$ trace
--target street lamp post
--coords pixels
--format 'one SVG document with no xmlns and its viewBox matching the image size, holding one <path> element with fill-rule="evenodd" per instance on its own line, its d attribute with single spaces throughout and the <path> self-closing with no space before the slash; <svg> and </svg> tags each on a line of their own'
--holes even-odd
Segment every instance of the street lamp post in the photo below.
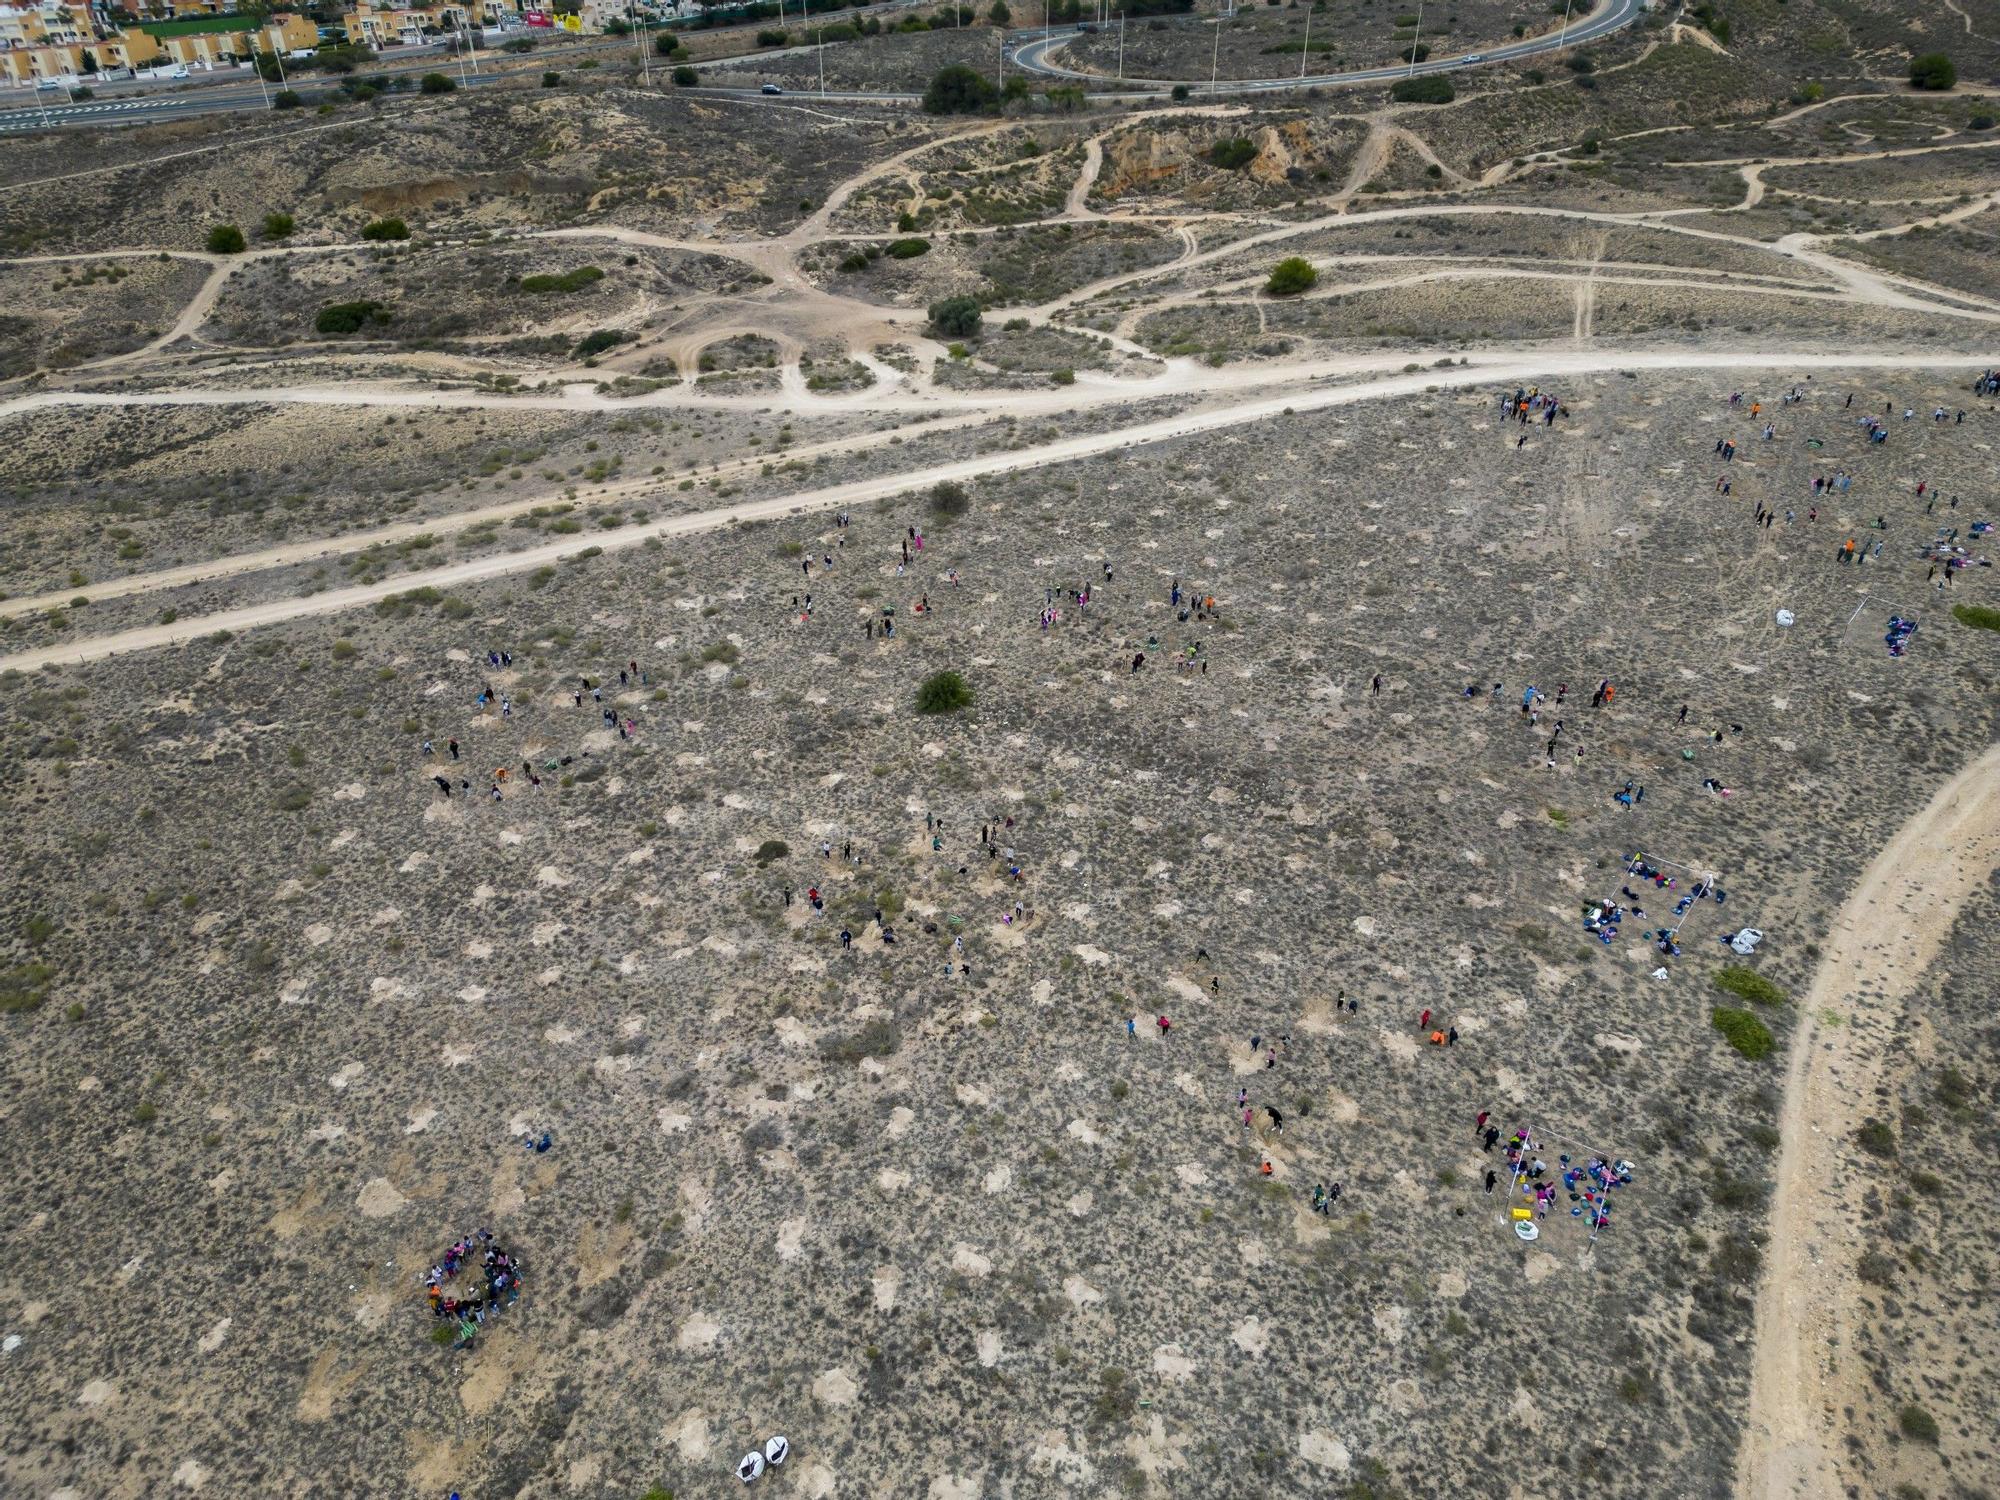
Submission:
<svg viewBox="0 0 2000 1500">
<path fill-rule="evenodd" d="M 1566 34 L 1573 6 L 1573 0 L 1566 0 L 1564 18 L 1559 36 L 1558 50 L 1562 49 L 1566 42 Z"/>
<path fill-rule="evenodd" d="M 823 25 L 815 25 L 815 36 L 816 34 L 819 78 L 819 94 L 824 100 L 825 90 Z"/>
<path fill-rule="evenodd" d="M 1125 13 L 1121 10 L 1118 16 L 1119 23 L 1117 73 L 1118 79 L 1122 82 L 1122 69 L 1125 28 Z"/>
<path fill-rule="evenodd" d="M 1307 61 L 1310 54 L 1310 23 L 1313 0 L 1306 0 L 1305 36 L 1302 45 L 1300 71 L 1299 76 L 1302 81 L 1305 76 Z"/>
<path fill-rule="evenodd" d="M 1211 96 L 1216 94 L 1219 75 L 1219 43 L 1222 26 L 1222 18 L 1219 11 L 1215 26 L 1212 49 Z"/>
<path fill-rule="evenodd" d="M 1416 25 L 1408 60 L 1409 66 L 1407 76 L 1413 76 L 1418 56 L 1421 36 L 1421 24 L 1423 9 L 1422 0 L 1419 0 Z"/>
</svg>

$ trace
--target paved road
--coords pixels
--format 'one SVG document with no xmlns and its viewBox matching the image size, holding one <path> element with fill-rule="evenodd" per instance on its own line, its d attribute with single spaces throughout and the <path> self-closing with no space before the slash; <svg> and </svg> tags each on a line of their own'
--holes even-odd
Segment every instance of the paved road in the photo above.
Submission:
<svg viewBox="0 0 2000 1500">
<path fill-rule="evenodd" d="M 1610 0 L 1589 16 L 1573 21 L 1566 30 L 1442 58 L 1432 58 L 1412 66 L 1404 64 L 1340 73 L 1247 80 L 1220 79 L 1212 88 L 1208 77 L 1180 79 L 1123 78 L 1125 84 L 1164 88 L 1183 83 L 1196 93 L 1244 93 L 1293 90 L 1303 87 L 1355 86 L 1394 80 L 1405 76 L 1454 71 L 1464 67 L 1510 62 L 1583 44 L 1629 26 L 1645 13 L 1645 0 Z M 1082 33 L 1076 26 L 1038 34 L 1009 48 L 1009 62 L 1026 73 L 1066 79 L 1104 81 L 1104 75 L 1071 69 L 1049 58 Z M 1467 63 L 1467 57 L 1478 57 L 1479 63 Z"/>
</svg>

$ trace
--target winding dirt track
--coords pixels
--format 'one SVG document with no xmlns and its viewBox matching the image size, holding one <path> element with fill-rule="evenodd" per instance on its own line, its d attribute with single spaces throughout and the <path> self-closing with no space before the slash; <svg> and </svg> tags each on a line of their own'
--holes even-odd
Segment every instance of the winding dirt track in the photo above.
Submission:
<svg viewBox="0 0 2000 1500">
<path fill-rule="evenodd" d="M 1856 1263 L 1862 1247 L 1858 1199 L 1862 1181 L 1836 1182 L 1840 1153 L 1860 1110 L 1870 1102 L 1883 1059 L 1877 1038 L 1899 1026 L 1902 1006 L 1947 936 L 1966 897 L 2000 865 L 2000 744 L 1957 774 L 1878 854 L 1835 920 L 1793 1041 L 1780 1127 L 1782 1140 L 1765 1275 L 1757 1300 L 1752 1396 L 1739 1463 L 1738 1494 L 1744 1500 L 1831 1500 L 1846 1494 L 1837 1471 L 1844 1408 L 1858 1403 L 1846 1394 L 1867 1382 L 1848 1335 L 1860 1315 Z M 1821 1027 L 1823 1014 L 1853 1015 L 1858 987 L 1869 980 L 1881 986 L 1866 1002 L 1879 1022 Z"/>
</svg>

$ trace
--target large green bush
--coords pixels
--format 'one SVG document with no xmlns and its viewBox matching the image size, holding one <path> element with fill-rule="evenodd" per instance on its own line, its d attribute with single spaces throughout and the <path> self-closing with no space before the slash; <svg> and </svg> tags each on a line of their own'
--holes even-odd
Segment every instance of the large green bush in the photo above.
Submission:
<svg viewBox="0 0 2000 1500">
<path fill-rule="evenodd" d="M 242 253 L 246 247 L 245 237 L 241 229 L 233 224 L 219 224 L 211 228 L 206 240 L 206 247 L 210 253 L 228 255 Z"/>
<path fill-rule="evenodd" d="M 521 291 L 533 294 L 543 294 L 555 292 L 574 292 L 603 279 L 604 274 L 598 267 L 586 265 L 564 273 L 531 275 L 521 278 L 519 284 Z"/>
<path fill-rule="evenodd" d="M 1952 606 L 1952 614 L 1960 623 L 1973 628 L 1995 631 L 2000 631 L 2000 609 L 1976 605 L 1961 604 Z"/>
<path fill-rule="evenodd" d="M 321 308 L 315 321 L 315 328 L 320 334 L 337 336 L 356 332 L 369 321 L 388 322 L 388 315 L 380 301 L 364 300 L 326 305 Z"/>
<path fill-rule="evenodd" d="M 455 91 L 459 85 L 445 73 L 432 71 L 424 74 L 420 81 L 420 90 L 424 95 L 441 95 Z"/>
<path fill-rule="evenodd" d="M 891 258 L 904 260 L 916 258 L 926 254 L 931 247 L 927 240 L 915 237 L 897 239 L 889 243 L 886 248 L 887 253 Z"/>
<path fill-rule="evenodd" d="M 1762 1059 L 1774 1047 L 1774 1036 L 1756 1016 L 1749 1011 L 1716 1006 L 1712 1013 L 1712 1024 L 1738 1053 L 1750 1060 Z"/>
<path fill-rule="evenodd" d="M 1948 55 L 1941 53 L 1930 53 L 1913 58 L 1908 72 L 1911 85 L 1919 90 L 1940 91 L 1952 89 L 1956 81 L 1956 66 Z"/>
<path fill-rule="evenodd" d="M 1400 79 L 1392 86 L 1391 97 L 1395 102 L 1437 104 L 1449 104 L 1455 99 L 1455 90 L 1449 78 L 1438 73 Z"/>
<path fill-rule="evenodd" d="M 1317 271 L 1308 260 L 1301 257 L 1289 257 L 1280 261 L 1274 268 L 1266 286 L 1267 293 L 1274 296 L 1296 295 L 1312 288 L 1317 283 Z"/>
<path fill-rule="evenodd" d="M 927 310 L 930 321 L 939 333 L 948 338 L 967 338 L 977 333 L 980 326 L 982 311 L 977 298 L 962 295 L 942 299 L 929 305 Z"/>
<path fill-rule="evenodd" d="M 399 218 L 386 217 L 371 222 L 363 227 L 361 234 L 364 239 L 379 242 L 407 240 L 410 236 L 406 223 Z"/>
<path fill-rule="evenodd" d="M 974 697 L 971 687 L 957 672 L 947 670 L 934 673 L 919 686 L 916 696 L 916 707 L 920 713 L 932 715 L 956 712 L 972 705 Z"/>
<path fill-rule="evenodd" d="M 926 112 L 934 115 L 983 113 L 993 108 L 997 100 L 997 92 L 993 83 L 981 73 L 964 64 L 951 64 L 940 70 L 933 78 L 923 97 L 922 106 Z"/>
<path fill-rule="evenodd" d="M 1783 989 L 1763 974 L 1741 966 L 1729 966 L 1719 970 L 1711 977 L 1716 987 L 1740 999 L 1764 1006 L 1781 1006 L 1789 1003 L 1789 997 Z"/>
<path fill-rule="evenodd" d="M 1211 147 L 1209 155 L 1212 163 L 1219 167 L 1230 170 L 1240 170 L 1248 166 L 1258 156 L 1258 148 L 1250 139 L 1239 137 L 1230 137 L 1219 140 Z"/>
</svg>

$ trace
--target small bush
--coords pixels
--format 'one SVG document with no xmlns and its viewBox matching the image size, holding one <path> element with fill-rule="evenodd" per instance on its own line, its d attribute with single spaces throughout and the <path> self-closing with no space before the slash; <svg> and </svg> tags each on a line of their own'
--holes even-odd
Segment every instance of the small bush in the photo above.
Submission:
<svg viewBox="0 0 2000 1500">
<path fill-rule="evenodd" d="M 362 228 L 361 234 L 365 240 L 381 242 L 407 240 L 410 236 L 406 223 L 401 218 L 387 217 L 370 222 Z"/>
<path fill-rule="evenodd" d="M 586 265 L 567 272 L 556 274 L 539 274 L 523 277 L 518 284 L 522 291 L 536 295 L 557 292 L 573 292 L 602 280 L 605 275 L 598 267 Z"/>
<path fill-rule="evenodd" d="M 686 88 L 696 86 L 700 79 L 697 71 L 693 66 L 682 65 L 674 68 L 672 75 L 672 81 L 678 87 Z"/>
<path fill-rule="evenodd" d="M 974 700 L 973 691 L 960 674 L 947 670 L 934 673 L 919 686 L 916 696 L 916 706 L 919 713 L 930 715 L 952 713 L 971 706 Z"/>
<path fill-rule="evenodd" d="M 1866 1151 L 1879 1158 L 1891 1158 L 1897 1154 L 1897 1142 L 1894 1130 L 1881 1120 L 1868 1119 L 1856 1130 L 1856 1142 Z"/>
<path fill-rule="evenodd" d="M 2000 609 L 1983 606 L 1959 604 L 1953 606 L 1952 615 L 1962 624 L 1972 628 L 1996 631 L 2000 631 Z"/>
<path fill-rule="evenodd" d="M 1436 104 L 1449 104 L 1456 98 L 1454 86 L 1447 77 L 1437 74 L 1428 74 L 1418 77 L 1400 79 L 1392 85 L 1391 96 L 1394 102 Z"/>
<path fill-rule="evenodd" d="M 545 71 L 542 76 L 541 87 L 548 89 L 561 87 L 561 74 L 557 71 Z"/>
<path fill-rule="evenodd" d="M 0 1013 L 23 1013 L 39 1009 L 47 1000 L 47 985 L 54 976 L 53 967 L 39 963 L 28 963 L 0 970 Z"/>
<path fill-rule="evenodd" d="M 304 102 L 302 98 L 296 91 L 286 89 L 280 91 L 272 97 L 272 109 L 282 111 L 298 109 Z"/>
<path fill-rule="evenodd" d="M 890 1020 L 878 1019 L 866 1023 L 859 1031 L 848 1034 L 833 1034 L 820 1039 L 816 1049 L 823 1060 L 856 1063 L 867 1057 L 886 1057 L 899 1051 L 901 1040 L 899 1028 Z"/>
<path fill-rule="evenodd" d="M 1419 44 L 1415 44 L 1399 53 L 1400 60 L 1407 63 L 1420 63 L 1426 61 L 1430 54 L 1430 49 L 1427 45 Z"/>
<path fill-rule="evenodd" d="M 756 44 L 761 47 L 785 47 L 789 41 L 788 33 L 784 30 L 773 29 L 764 29 L 756 33 Z"/>
<path fill-rule="evenodd" d="M 1966 129 L 1977 132 L 1981 132 L 1993 129 L 1996 123 L 1995 116 L 1989 113 L 1977 113 L 1970 118 Z"/>
<path fill-rule="evenodd" d="M 1277 264 L 1266 284 L 1266 292 L 1273 296 L 1297 295 L 1310 289 L 1317 283 L 1318 273 L 1309 261 L 1301 257 L 1287 257 Z"/>
<path fill-rule="evenodd" d="M 1750 1060 L 1762 1059 L 1775 1046 L 1772 1034 L 1756 1016 L 1748 1011 L 1716 1006 L 1712 1012 L 1712 1024 L 1739 1054 Z"/>
<path fill-rule="evenodd" d="M 420 81 L 420 91 L 427 95 L 440 95 L 454 92 L 457 87 L 456 82 L 446 74 L 433 71 L 423 75 Z"/>
<path fill-rule="evenodd" d="M 901 260 L 913 259 L 925 255 L 930 249 L 929 241 L 921 238 L 911 237 L 896 240 L 889 243 L 886 248 L 886 252 L 890 257 Z"/>
<path fill-rule="evenodd" d="M 261 235 L 266 240 L 281 240 L 290 236 L 296 228 L 296 221 L 291 214 L 283 212 L 273 212 L 266 215 L 261 228 Z"/>
<path fill-rule="evenodd" d="M 1901 1408 L 1898 1415 L 1898 1425 L 1901 1432 L 1914 1441 L 1930 1444 L 1939 1442 L 1940 1430 L 1935 1419 L 1920 1406 L 1910 1402 Z"/>
<path fill-rule="evenodd" d="M 389 316 L 381 303 L 370 300 L 326 305 L 320 309 L 315 321 L 316 331 L 324 335 L 342 335 L 354 333 L 370 321 L 387 322 Z"/>
<path fill-rule="evenodd" d="M 1211 147 L 1209 155 L 1212 164 L 1228 170 L 1240 170 L 1248 166 L 1258 156 L 1258 147 L 1248 138 L 1233 137 L 1219 140 Z"/>
<path fill-rule="evenodd" d="M 788 843 L 782 840 L 773 839 L 764 841 L 757 849 L 754 857 L 758 864 L 767 864 L 775 860 L 787 858 L 791 853 Z"/>
<path fill-rule="evenodd" d="M 930 493 L 930 507 L 934 514 L 946 517 L 956 517 L 964 514 L 970 509 L 970 498 L 963 486 L 951 481 L 943 481 L 934 486 Z"/>
<path fill-rule="evenodd" d="M 576 358 L 588 358 L 630 340 L 631 334 L 617 330 L 597 330 L 585 336 L 575 347 L 574 354 Z"/>
<path fill-rule="evenodd" d="M 1942 53 L 1929 53 L 1912 58 L 1909 71 L 1909 78 L 1912 86 L 1920 90 L 1933 91 L 1949 90 L 1956 84 L 1956 67 L 1950 57 Z"/>
<path fill-rule="evenodd" d="M 1170 97 L 1173 102 L 1184 102 L 1190 98 L 1190 87 L 1184 83 L 1176 83 L 1170 91 Z"/>
<path fill-rule="evenodd" d="M 230 255 L 242 253 L 246 247 L 245 235 L 238 226 L 231 224 L 220 224 L 211 228 L 206 239 L 206 248 L 211 254 Z"/>
<path fill-rule="evenodd" d="M 1763 1006 L 1781 1006 L 1789 1003 L 1789 997 L 1783 989 L 1761 973 L 1739 966 L 1729 966 L 1717 971 L 1711 978 L 1715 986 L 1739 999 Z"/>
</svg>

